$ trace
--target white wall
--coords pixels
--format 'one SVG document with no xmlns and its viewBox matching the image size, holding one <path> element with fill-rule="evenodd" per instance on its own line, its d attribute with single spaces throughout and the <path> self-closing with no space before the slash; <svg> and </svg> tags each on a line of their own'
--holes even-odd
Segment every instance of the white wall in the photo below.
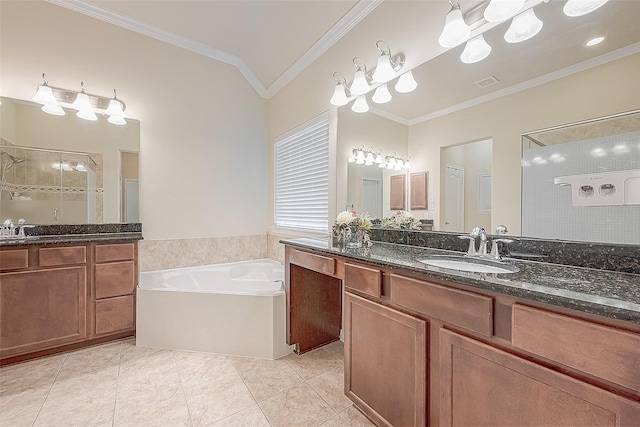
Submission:
<svg viewBox="0 0 640 427">
<path fill-rule="evenodd" d="M 83 80 L 87 92 L 109 97 L 115 89 L 127 105 L 127 116 L 140 120 L 140 205 L 145 239 L 162 239 L 265 234 L 267 225 L 266 103 L 253 89 L 235 67 L 190 52 L 45 2 L 25 1 L 2 1 L 0 5 L 0 95 L 20 99 L 31 99 L 46 72 L 50 85 L 77 90 Z"/>
</svg>

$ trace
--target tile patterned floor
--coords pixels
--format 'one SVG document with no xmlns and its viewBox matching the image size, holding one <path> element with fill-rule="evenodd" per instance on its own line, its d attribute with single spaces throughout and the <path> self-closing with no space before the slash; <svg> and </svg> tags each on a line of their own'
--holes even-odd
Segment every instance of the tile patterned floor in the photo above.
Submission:
<svg viewBox="0 0 640 427">
<path fill-rule="evenodd" d="M 279 360 L 271 361 L 202 353 L 165 350 L 136 347 L 134 340 L 126 340 L 24 363 L 0 369 L 0 426 L 93 426 L 97 427 L 118 426 L 316 426 L 331 427 L 372 425 L 343 394 L 343 346 L 339 341 L 301 356 L 293 354 Z"/>
</svg>

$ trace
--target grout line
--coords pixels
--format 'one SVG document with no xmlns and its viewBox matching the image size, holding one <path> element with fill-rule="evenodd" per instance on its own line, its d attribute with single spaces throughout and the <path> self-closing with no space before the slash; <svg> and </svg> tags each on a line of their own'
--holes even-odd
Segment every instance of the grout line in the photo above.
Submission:
<svg viewBox="0 0 640 427">
<path fill-rule="evenodd" d="M 172 350 L 171 349 L 171 354 L 172 354 L 180 383 L 180 389 L 182 393 L 185 404 L 189 418 L 189 423 L 192 427 L 193 425 L 193 421 L 191 417 L 191 413 L 188 401 L 186 395 L 182 378 L 182 375 L 179 363 L 177 362 L 176 355 L 176 351 Z"/>
</svg>

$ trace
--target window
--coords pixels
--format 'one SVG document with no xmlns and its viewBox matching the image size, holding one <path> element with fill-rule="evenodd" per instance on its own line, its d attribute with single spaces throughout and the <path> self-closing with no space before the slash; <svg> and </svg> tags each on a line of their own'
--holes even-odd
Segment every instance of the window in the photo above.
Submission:
<svg viewBox="0 0 640 427">
<path fill-rule="evenodd" d="M 274 189 L 275 201 L 274 223 L 275 227 L 301 229 L 328 232 L 328 208 L 329 188 L 328 182 L 329 166 L 329 122 L 325 116 L 321 121 L 291 135 L 278 140 L 275 145 L 274 175 L 275 179 Z"/>
</svg>

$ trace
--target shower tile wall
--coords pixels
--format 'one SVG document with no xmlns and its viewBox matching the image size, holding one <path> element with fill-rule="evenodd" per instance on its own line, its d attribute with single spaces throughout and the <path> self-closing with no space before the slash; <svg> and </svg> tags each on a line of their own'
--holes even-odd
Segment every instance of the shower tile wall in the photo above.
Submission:
<svg viewBox="0 0 640 427">
<path fill-rule="evenodd" d="M 522 181 L 522 234 L 526 236 L 551 239 L 574 240 L 585 240 L 606 243 L 640 244 L 640 205 L 598 206 L 573 206 L 570 186 L 561 186 L 554 183 L 554 178 L 566 176 L 640 169 L 640 132 L 631 132 L 624 134 L 594 138 L 580 141 L 531 149 L 523 152 Z"/>
<path fill-rule="evenodd" d="M 139 259 L 141 271 L 149 271 L 233 262 L 255 259 L 267 258 L 267 235 L 252 235 L 250 236 L 238 236 L 186 239 L 158 240 L 142 240 L 139 244 Z"/>
</svg>

